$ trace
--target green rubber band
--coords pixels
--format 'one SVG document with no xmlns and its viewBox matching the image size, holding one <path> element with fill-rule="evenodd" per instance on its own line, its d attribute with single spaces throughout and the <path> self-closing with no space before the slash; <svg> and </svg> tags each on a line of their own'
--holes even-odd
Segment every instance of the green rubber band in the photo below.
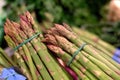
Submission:
<svg viewBox="0 0 120 80">
<path fill-rule="evenodd" d="M 75 51 L 71 59 L 68 61 L 67 66 L 69 66 L 72 62 L 76 56 L 76 54 L 77 56 L 79 52 L 83 49 L 86 44 L 85 42 L 84 44 L 81 44 L 83 45 L 79 47 L 77 51 Z"/>
<path fill-rule="evenodd" d="M 35 38 L 40 34 L 42 33 L 39 32 L 35 34 L 29 38 L 24 41 L 20 44 L 14 48 L 14 51 L 18 50 L 19 48 L 28 42 Z"/>
</svg>

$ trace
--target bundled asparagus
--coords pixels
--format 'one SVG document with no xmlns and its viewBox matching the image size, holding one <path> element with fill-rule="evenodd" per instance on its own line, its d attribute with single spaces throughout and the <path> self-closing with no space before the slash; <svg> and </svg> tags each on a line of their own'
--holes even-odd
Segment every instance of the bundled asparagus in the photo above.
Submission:
<svg viewBox="0 0 120 80">
<path fill-rule="evenodd" d="M 113 80 L 111 79 L 119 80 L 120 78 L 120 69 L 118 68 L 118 64 L 113 61 L 113 62 L 109 62 L 108 60 L 112 60 L 109 56 L 103 57 L 104 55 L 105 54 L 100 51 L 100 50 L 93 46 L 89 44 L 87 44 L 83 49 L 82 51 L 78 52 L 80 54 L 76 55 L 76 56 L 72 62 L 69 66 L 77 73 L 78 72 L 74 70 L 76 69 L 76 68 L 82 71 L 82 73 L 84 73 L 90 80 L 89 74 L 93 74 L 90 76 L 94 76 L 92 77 L 93 79 L 91 80 L 95 79 L 106 80 Z M 46 31 L 45 35 L 45 39 L 43 40 L 47 45 L 49 49 L 55 53 L 67 64 L 70 59 L 71 61 L 71 57 L 75 55 L 74 53 L 79 49 L 79 46 L 82 46 L 83 43 L 85 43 L 82 39 L 73 32 L 68 26 L 64 25 L 64 26 L 56 24 L 54 25 L 56 26 Z M 83 70 L 80 69 L 81 66 L 85 69 Z M 78 75 L 80 76 L 79 73 Z M 73 69 L 74 67 L 75 69 Z M 89 72 L 86 72 L 87 71 Z"/>
<path fill-rule="evenodd" d="M 54 80 L 68 80 L 72 79 L 66 71 L 62 69 L 59 65 L 48 52 L 46 47 L 41 41 L 41 34 L 35 32 L 39 32 L 40 31 L 38 27 L 39 26 L 36 26 L 34 21 L 32 17 L 29 13 L 30 12 L 26 12 L 25 14 L 20 16 L 20 24 L 7 20 L 4 27 L 5 29 L 6 36 L 6 40 L 8 43 L 10 47 L 21 46 L 14 49 L 18 52 L 13 55 L 17 57 L 16 58 L 21 60 L 20 63 L 18 62 L 19 65 L 22 70 L 25 70 L 24 73 L 27 77 L 27 75 L 25 73 L 29 73 L 30 76 L 31 74 L 32 80 Z M 39 35 L 39 37 L 35 38 L 28 42 L 23 44 L 23 43 L 26 39 L 28 40 Z M 22 44 L 24 45 L 20 46 L 22 42 Z M 30 71 L 28 72 L 28 68 Z M 28 79 L 30 79 L 29 76 Z M 36 73 L 37 71 L 37 75 Z"/>
<path fill-rule="evenodd" d="M 64 27 L 59 26 L 55 27 L 58 28 L 59 32 L 62 31 L 61 34 L 65 36 L 70 40 L 76 45 L 79 47 L 80 45 L 84 43 L 85 42 L 81 40 L 78 36 L 71 32 L 66 30 Z M 98 50 L 94 47 L 89 45 L 87 45 L 84 49 L 84 50 L 98 59 L 104 62 L 105 64 L 110 65 L 109 61 L 105 60 L 106 59 L 101 56 L 104 56 L 103 52 L 102 52 Z M 110 67 L 110 68 L 116 71 L 119 71 L 118 69 L 117 69 L 112 65 L 108 67 Z M 63 34 L 65 33 L 69 35 L 65 35 Z M 70 35 L 72 36 L 67 36 Z M 96 55 L 97 53 L 98 55 Z M 62 30 L 63 29 L 65 30 Z M 63 31 L 64 31 L 64 32 L 63 33 Z M 98 54 L 98 53 L 99 53 L 100 54 Z M 95 55 L 97 56 L 94 56 Z M 116 63 L 116 65 L 117 65 L 117 64 Z M 119 73 L 120 72 L 118 72 L 118 73 Z"/>
<path fill-rule="evenodd" d="M 113 58 L 113 55 L 118 56 L 119 56 L 118 51 L 117 54 L 115 54 L 116 50 L 114 49 L 116 48 L 106 42 L 100 39 L 100 38 L 93 34 L 82 29 L 76 27 L 72 27 L 73 30 L 77 33 L 80 38 L 81 39 L 87 43 L 91 44 L 92 45 L 98 49 L 102 52 L 101 56 L 102 56 L 108 60 L 110 62 L 115 65 L 116 65 L 116 67 L 120 69 L 119 65 L 114 62 L 114 60 L 110 59 Z M 67 26 L 69 25 L 64 24 Z M 110 58 L 108 58 L 109 56 Z"/>
</svg>

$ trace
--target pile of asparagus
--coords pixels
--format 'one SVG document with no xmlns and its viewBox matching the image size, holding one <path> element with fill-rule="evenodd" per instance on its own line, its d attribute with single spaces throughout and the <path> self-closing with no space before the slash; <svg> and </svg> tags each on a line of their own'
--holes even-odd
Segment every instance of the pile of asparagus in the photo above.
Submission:
<svg viewBox="0 0 120 80">
<path fill-rule="evenodd" d="M 0 48 L 0 72 L 3 67 L 9 67 L 14 66 L 19 68 L 22 72 L 22 74 L 26 76 L 28 80 L 78 80 L 119 80 L 120 78 L 120 69 L 119 64 L 115 62 L 112 58 L 115 51 L 115 48 L 107 43 L 103 41 L 95 35 L 84 30 L 79 29 L 75 27 L 72 27 L 72 29 L 66 24 L 61 25 L 57 24 L 49 29 L 44 31 L 44 38 L 43 35 L 42 31 L 40 28 L 36 23 L 33 18 L 28 11 L 22 15 L 20 15 L 20 22 L 18 23 L 11 21 L 7 19 L 5 24 L 4 26 L 5 34 L 6 43 L 7 41 L 9 47 L 13 48 L 14 52 L 13 56 L 11 58 L 7 56 L 5 52 Z M 46 46 L 42 43 L 45 42 Z"/>
<path fill-rule="evenodd" d="M 92 38 L 92 35 L 90 35 L 83 33 L 79 33 L 79 31 L 75 30 L 78 34 L 77 34 L 66 24 L 61 25 L 57 24 L 55 24 L 55 26 L 45 31 L 44 34 L 45 39 L 43 41 L 52 52 L 58 57 L 63 60 L 64 64 L 65 64 L 75 71 L 76 74 L 78 75 L 79 79 L 88 80 L 119 80 L 120 78 L 120 69 L 119 64 L 114 61 L 111 57 L 112 55 L 111 53 L 115 50 L 114 47 L 107 48 L 107 43 L 106 43 L 101 40 L 96 39 L 94 40 L 95 42 L 91 41 L 95 38 Z M 77 51 L 81 48 L 83 49 L 81 51 Z M 79 54 L 75 55 L 76 51 Z M 72 61 L 72 62 L 69 61 L 73 60 Z M 86 37 L 83 37 L 84 36 Z M 102 47 L 103 46 L 105 47 Z"/>
<path fill-rule="evenodd" d="M 26 14 L 20 15 L 20 22 L 18 23 L 11 21 L 7 19 L 5 24 L 4 26 L 5 34 L 6 34 L 5 38 L 9 46 L 15 50 L 13 57 L 14 62 L 17 63 L 22 72 L 27 78 L 29 80 L 72 80 L 72 77 L 68 74 L 66 70 L 60 66 L 54 57 L 48 52 L 47 48 L 41 41 L 43 38 L 42 33 L 39 32 L 41 31 L 40 27 L 36 26 L 36 24 L 29 12 L 24 13 Z M 28 40 L 31 38 L 34 38 L 31 41 L 27 41 Z M 28 43 L 24 43 L 22 42 L 27 42 Z"/>
</svg>

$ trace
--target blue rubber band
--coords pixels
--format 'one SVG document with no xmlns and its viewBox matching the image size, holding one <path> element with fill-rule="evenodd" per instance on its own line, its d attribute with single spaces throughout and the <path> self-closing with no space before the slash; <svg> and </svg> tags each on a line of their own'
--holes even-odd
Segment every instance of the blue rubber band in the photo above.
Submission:
<svg viewBox="0 0 120 80">
<path fill-rule="evenodd" d="M 19 48 L 28 42 L 35 38 L 40 34 L 42 33 L 39 32 L 37 33 L 24 41 L 20 44 L 14 48 L 14 51 L 18 50 Z"/>
<path fill-rule="evenodd" d="M 86 44 L 85 42 L 84 44 L 81 44 L 83 45 L 79 47 L 77 51 L 75 51 L 71 59 L 68 61 L 67 66 L 69 66 L 72 62 L 76 56 L 76 54 L 77 56 L 79 52 L 83 49 Z"/>
</svg>

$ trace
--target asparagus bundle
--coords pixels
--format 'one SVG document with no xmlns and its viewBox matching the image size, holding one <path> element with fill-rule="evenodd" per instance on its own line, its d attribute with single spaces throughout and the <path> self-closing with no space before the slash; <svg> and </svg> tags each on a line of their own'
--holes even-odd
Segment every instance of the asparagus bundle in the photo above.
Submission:
<svg viewBox="0 0 120 80">
<path fill-rule="evenodd" d="M 93 46 L 89 44 L 85 45 L 85 46 L 82 51 L 78 52 L 79 54 L 76 55 L 72 62 L 69 66 L 77 73 L 76 69 L 77 69 L 87 76 L 90 80 L 92 78 L 88 75 L 92 74 L 91 75 L 93 79 L 91 80 L 95 79 L 106 80 L 113 80 L 111 79 L 119 80 L 120 78 L 120 69 L 118 68 L 118 64 L 114 62 L 109 62 L 108 59 L 112 61 L 112 60 L 109 56 L 103 57 L 104 55 L 104 53 L 100 51 L 100 50 Z M 49 49 L 55 53 L 56 53 L 56 55 L 60 57 L 66 64 L 71 60 L 72 56 L 74 56 L 76 51 L 79 49 L 79 46 L 82 46 L 83 43 L 85 43 L 82 39 L 71 30 L 68 26 L 69 25 L 64 25 L 64 26 L 56 24 L 54 25 L 56 26 L 50 29 L 45 32 L 45 39 L 42 41 L 45 42 Z M 83 67 L 83 70 L 80 69 L 80 67 Z M 78 75 L 80 76 L 79 73 Z"/>
<path fill-rule="evenodd" d="M 42 34 L 37 33 L 35 33 L 40 31 L 39 27 L 37 26 L 36 25 L 32 17 L 29 12 L 24 13 L 26 14 L 20 16 L 20 23 L 16 23 L 9 20 L 7 20 L 4 27 L 5 29 L 6 36 L 6 40 L 8 43 L 10 47 L 21 46 L 14 49 L 18 51 L 14 51 L 18 53 L 14 54 L 17 58 L 18 59 L 22 60 L 21 61 L 20 63 L 18 62 L 19 65 L 21 69 L 25 70 L 26 72 L 23 73 L 28 73 L 30 74 L 32 78 L 31 78 L 33 80 L 54 80 L 68 80 L 72 79 L 67 72 L 60 67 L 59 65 L 49 53 L 47 50 L 46 46 L 41 42 Z M 33 38 L 31 41 L 26 42 L 28 43 L 23 43 L 27 38 L 27 40 L 31 39 L 32 38 Z M 34 37 L 36 36 L 39 35 L 39 37 L 35 38 L 32 37 Z M 22 44 L 24 45 L 20 46 L 22 42 Z M 18 55 L 19 57 L 19 58 L 17 57 Z M 30 78 L 28 77 L 29 80 Z M 29 73 L 28 71 L 29 69 Z M 37 75 L 36 73 L 37 71 Z"/>
<path fill-rule="evenodd" d="M 106 42 L 105 42 L 95 35 L 91 33 L 81 29 L 75 27 L 71 28 L 77 33 L 81 40 L 86 41 L 84 42 L 88 43 L 92 45 L 101 51 L 102 54 L 100 55 L 102 56 L 108 60 L 110 62 L 115 65 L 116 65 L 116 67 L 120 69 L 119 64 L 117 64 L 114 62 L 115 61 L 111 59 L 113 56 L 113 53 L 115 53 L 115 50 L 116 51 L 114 47 Z M 69 25 L 64 24 L 67 26 Z M 114 54 L 115 55 L 117 54 Z M 108 58 L 109 57 L 111 58 Z"/>
<path fill-rule="evenodd" d="M 118 71 L 119 74 L 119 70 L 116 68 L 110 63 L 109 64 L 109 60 L 108 62 L 105 58 L 101 57 L 106 55 L 102 54 L 104 53 L 98 50 L 94 47 L 90 45 L 87 45 L 84 49 L 84 50 L 98 59 L 104 62 L 105 64 L 110 65 L 112 66 L 109 66 L 110 68 L 116 71 Z M 61 34 L 65 36 L 70 40 L 77 46 L 79 47 L 80 45 L 84 43 L 84 41 L 83 41 L 75 34 L 71 32 L 66 30 L 65 28 L 58 25 L 59 26 L 55 27 L 59 29 L 59 32 L 62 31 Z M 69 35 L 64 35 L 64 33 L 68 34 Z M 116 65 L 117 67 L 118 64 L 114 62 Z M 67 36 L 70 35 L 72 36 Z M 96 56 L 94 56 L 95 54 Z M 65 30 L 62 30 L 63 29 Z M 66 32 L 63 32 L 64 31 Z M 78 37 L 78 38 L 77 39 L 77 37 Z M 98 53 L 99 53 L 100 54 L 98 54 Z M 96 55 L 96 54 L 97 54 L 97 55 Z"/>
</svg>

